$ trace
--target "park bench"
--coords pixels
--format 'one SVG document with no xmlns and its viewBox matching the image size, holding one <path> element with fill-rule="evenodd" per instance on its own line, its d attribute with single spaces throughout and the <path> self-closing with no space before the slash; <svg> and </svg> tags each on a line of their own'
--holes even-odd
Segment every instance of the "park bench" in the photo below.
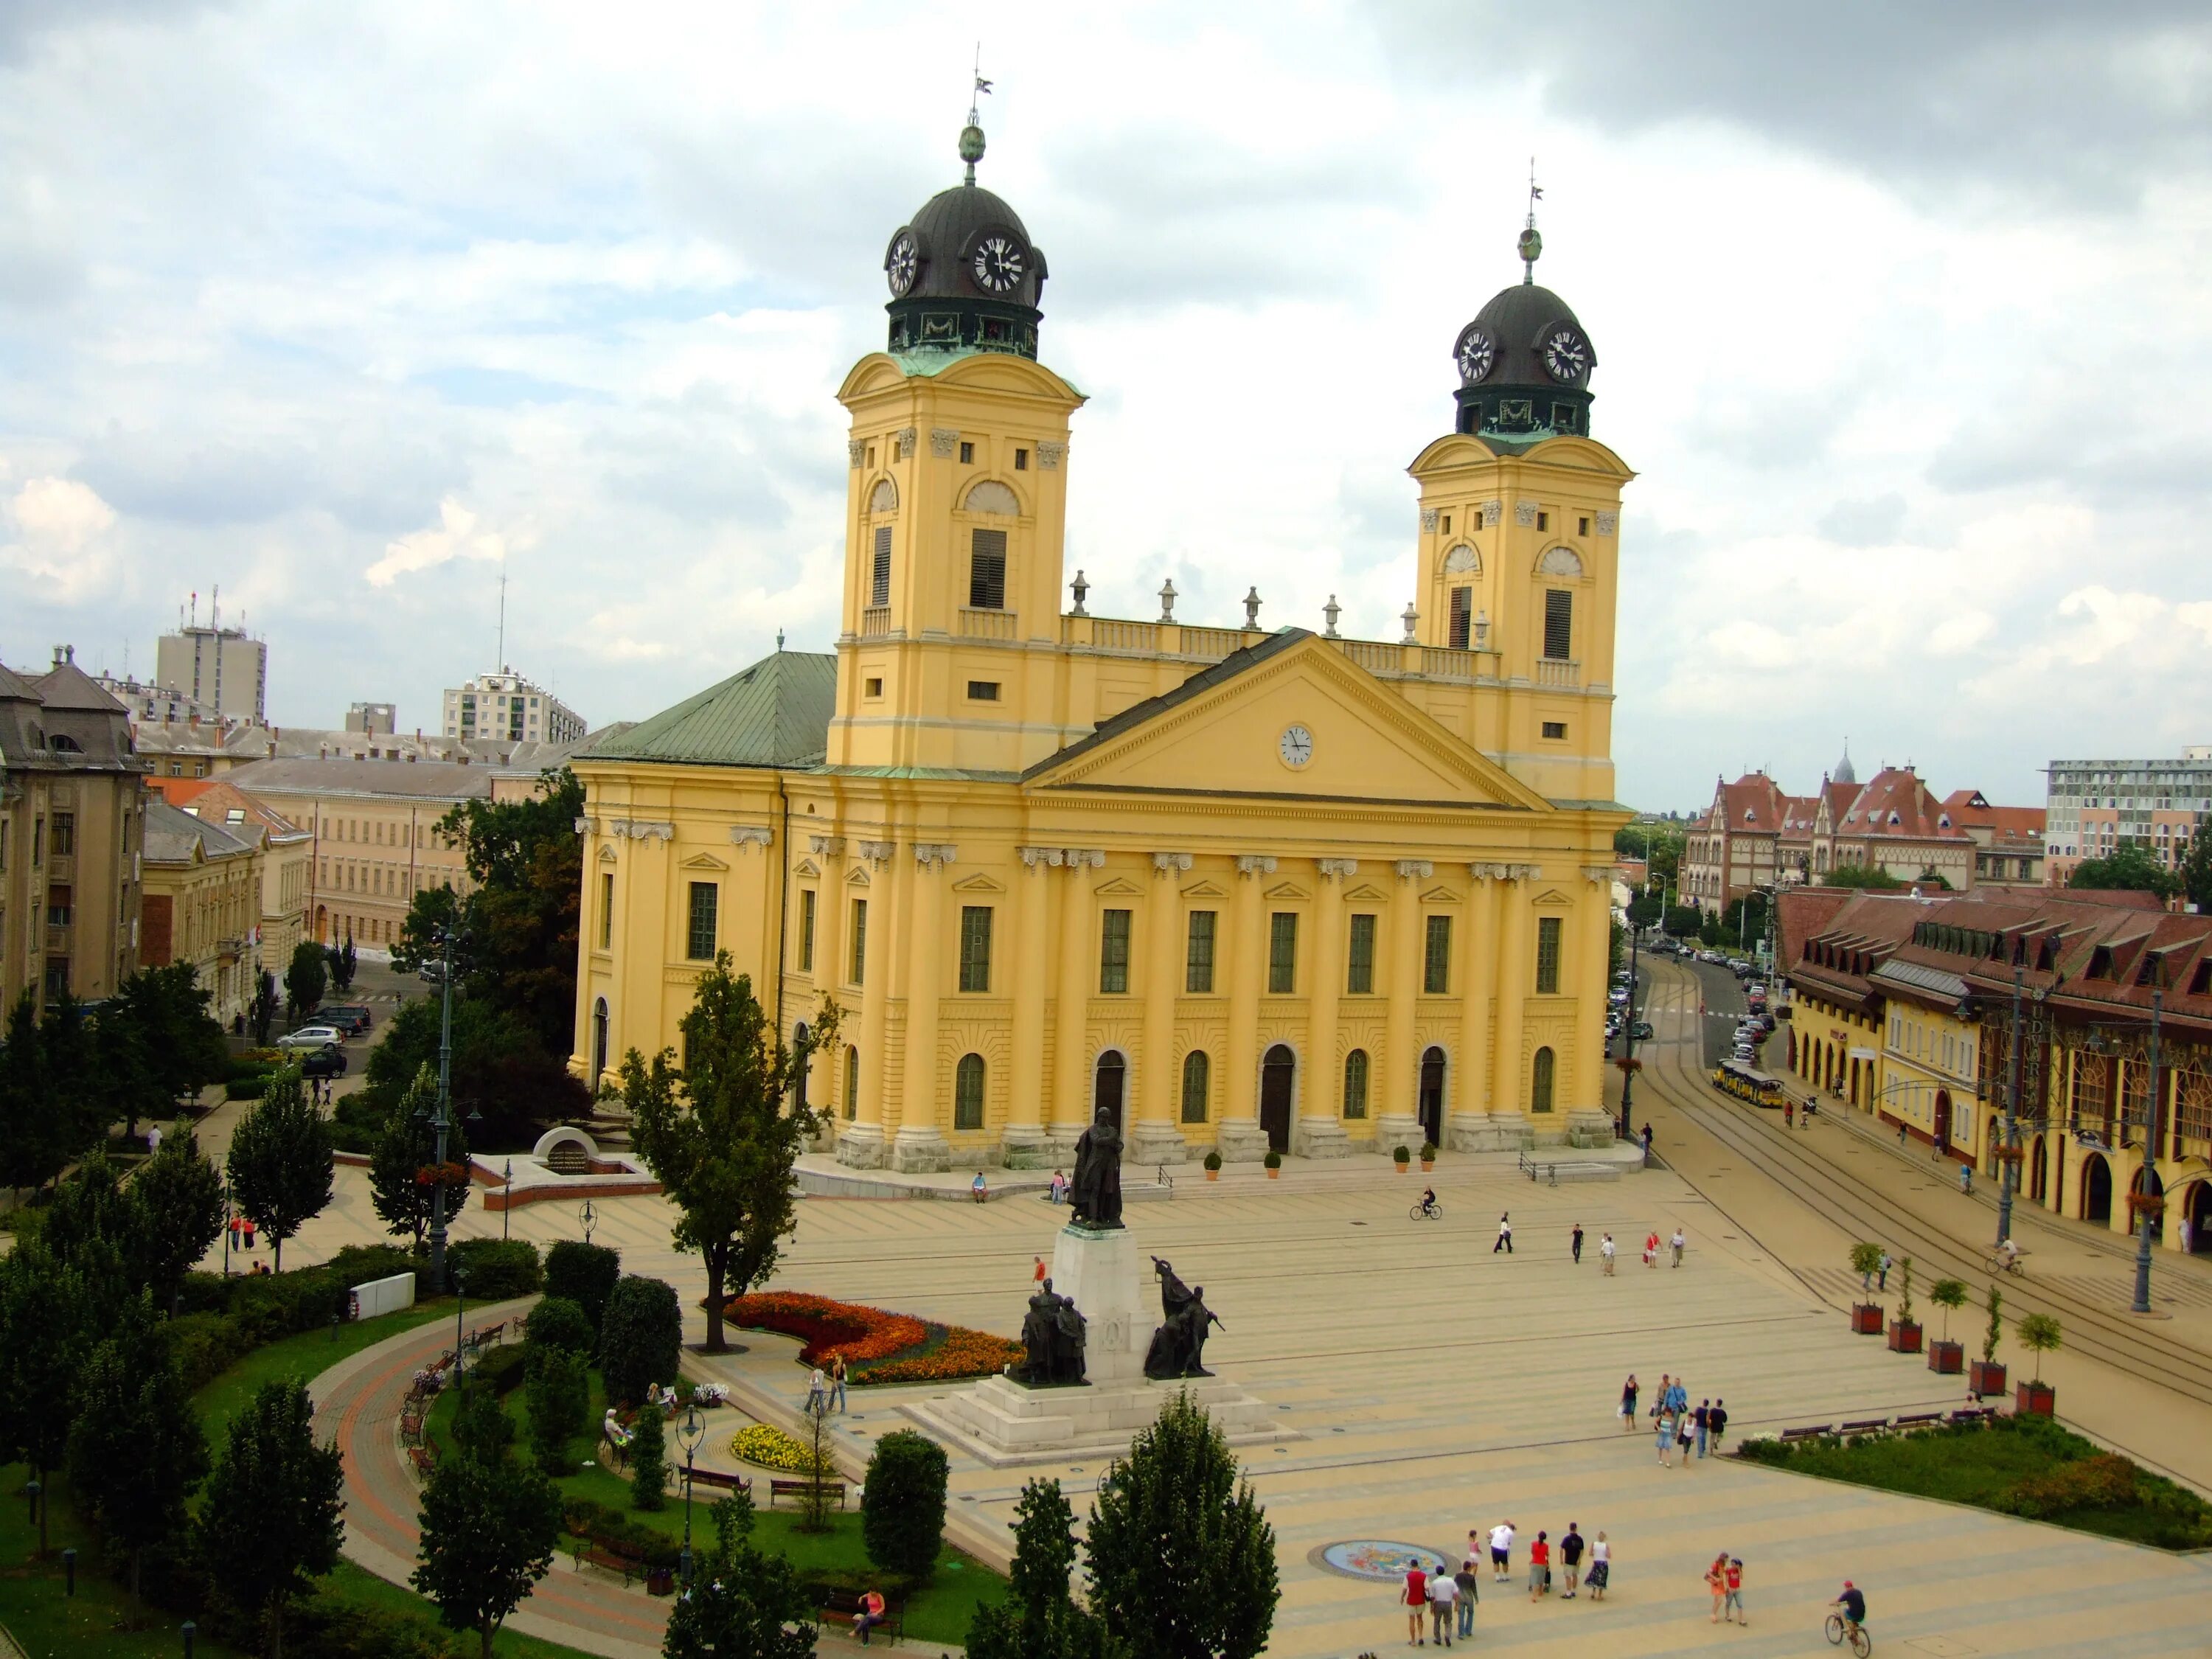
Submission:
<svg viewBox="0 0 2212 1659">
<path fill-rule="evenodd" d="M 615 1543 L 594 1539 L 580 1540 L 573 1556 L 579 1570 L 586 1565 L 599 1566 L 621 1573 L 625 1587 L 635 1578 L 647 1573 L 647 1565 L 641 1551 Z"/>
<path fill-rule="evenodd" d="M 694 1487 L 705 1486 L 725 1491 L 750 1493 L 752 1482 L 749 1479 L 732 1474 L 711 1469 L 694 1468 L 689 1471 L 689 1480 Z"/>
<path fill-rule="evenodd" d="M 1990 1421 L 1998 1414 L 1996 1408 L 1984 1407 L 1954 1410 L 1949 1413 L 1948 1421 L 1954 1425 L 1979 1424 Z"/>
<path fill-rule="evenodd" d="M 1881 1432 L 1887 1431 L 1891 1426 L 1890 1419 L 1884 1419 L 1846 1420 L 1841 1424 L 1839 1431 L 1844 1434 Z"/>
<path fill-rule="evenodd" d="M 1913 1427 L 1940 1424 L 1943 1414 L 1940 1410 L 1926 1413 L 1897 1416 L 1893 1420 L 1893 1426 L 1900 1430 Z"/>
<path fill-rule="evenodd" d="M 410 1459 L 418 1476 L 426 1480 L 434 1473 L 436 1463 L 436 1452 L 432 1445 L 426 1443 L 415 1445 L 409 1448 Z"/>
<path fill-rule="evenodd" d="M 777 1498 L 787 1496 L 802 1500 L 818 1487 L 825 1497 L 834 1496 L 840 1510 L 846 1508 L 846 1484 L 841 1480 L 825 1480 L 818 1482 L 799 1480 L 772 1480 L 770 1483 L 770 1508 L 774 1509 Z"/>
<path fill-rule="evenodd" d="M 472 1331 L 468 1337 L 468 1344 L 471 1350 L 480 1350 L 485 1346 L 496 1345 L 502 1341 L 506 1329 L 506 1322 L 502 1322 Z"/>
<path fill-rule="evenodd" d="M 849 1633 L 853 1620 L 861 1610 L 861 1593 L 846 1590 L 824 1590 L 817 1613 L 817 1631 L 834 1621 Z M 886 1595 L 884 1622 L 872 1627 L 870 1637 L 884 1636 L 893 1646 L 902 1638 L 903 1601 Z"/>
<path fill-rule="evenodd" d="M 400 1422 L 400 1431 L 404 1439 L 411 1443 L 420 1441 L 425 1419 L 418 1404 L 410 1402 L 404 1412 Z"/>
<path fill-rule="evenodd" d="M 1784 1443 L 1832 1436 L 1835 1431 L 1833 1425 L 1824 1425 L 1783 1430 L 1779 1438 Z"/>
</svg>

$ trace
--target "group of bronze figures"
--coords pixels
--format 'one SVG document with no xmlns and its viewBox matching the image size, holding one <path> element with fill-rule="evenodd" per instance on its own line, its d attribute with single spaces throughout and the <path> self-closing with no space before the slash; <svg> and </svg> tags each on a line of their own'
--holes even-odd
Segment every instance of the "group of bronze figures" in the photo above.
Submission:
<svg viewBox="0 0 2212 1659">
<path fill-rule="evenodd" d="M 1030 1299 L 1022 1335 L 1027 1358 L 1014 1372 L 1015 1380 L 1034 1386 L 1077 1385 L 1085 1380 L 1085 1319 L 1070 1297 L 1056 1292 L 1048 1277 Z M 1188 1286 L 1164 1258 L 1152 1257 L 1161 1293 L 1163 1322 L 1154 1333 L 1146 1360 L 1146 1376 L 1156 1381 L 1209 1376 L 1202 1365 L 1203 1349 L 1212 1326 L 1223 1323 L 1205 1304 L 1203 1286 Z"/>
</svg>

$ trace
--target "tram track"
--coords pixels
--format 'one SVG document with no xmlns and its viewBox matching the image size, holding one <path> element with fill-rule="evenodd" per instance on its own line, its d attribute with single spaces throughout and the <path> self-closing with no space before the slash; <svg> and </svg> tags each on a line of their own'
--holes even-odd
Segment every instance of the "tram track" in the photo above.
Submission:
<svg viewBox="0 0 2212 1659">
<path fill-rule="evenodd" d="M 1905 1205 L 1871 1188 L 1843 1184 L 1842 1172 L 1796 1139 L 1796 1133 L 1771 1129 L 1712 1097 L 1700 1069 L 1686 1075 L 1680 1037 L 1650 1045 L 1668 1052 L 1663 1063 L 1644 1067 L 1638 1080 L 1721 1146 L 1763 1175 L 1808 1211 L 1856 1238 L 1883 1239 L 1894 1254 L 1912 1255 L 1935 1275 L 1989 1284 L 1986 1246 L 1958 1238 Z M 2057 1315 L 2068 1328 L 2070 1346 L 2080 1347 L 2196 1403 L 2212 1405 L 2212 1354 L 2025 1275 L 2007 1275 L 2000 1286 L 2008 1304 L 2021 1310 Z M 1674 1012 L 1693 1021 L 1694 1066 L 1703 1067 L 1703 1018 L 1695 1001 L 1680 994 L 1696 983 L 1676 980 L 1668 988 L 1677 999 Z"/>
</svg>

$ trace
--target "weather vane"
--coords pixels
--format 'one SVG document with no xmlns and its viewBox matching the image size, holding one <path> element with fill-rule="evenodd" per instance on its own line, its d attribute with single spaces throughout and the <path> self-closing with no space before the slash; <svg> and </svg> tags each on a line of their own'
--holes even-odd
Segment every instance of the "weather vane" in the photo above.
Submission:
<svg viewBox="0 0 2212 1659">
<path fill-rule="evenodd" d="M 975 182 L 975 164 L 985 153 L 985 138 L 980 125 L 980 97 L 992 92 L 993 82 L 981 76 L 980 71 L 980 40 L 976 46 L 970 106 L 966 126 L 960 137 L 959 152 L 966 166 L 965 183 L 972 186 Z"/>
<path fill-rule="evenodd" d="M 1524 285 L 1533 285 L 1533 268 L 1542 250 L 1541 237 L 1536 228 L 1535 204 L 1542 197 L 1542 191 L 1536 182 L 1535 159 L 1532 155 L 1530 167 L 1528 209 L 1525 224 L 1518 242 L 1518 252 L 1524 263 Z"/>
</svg>

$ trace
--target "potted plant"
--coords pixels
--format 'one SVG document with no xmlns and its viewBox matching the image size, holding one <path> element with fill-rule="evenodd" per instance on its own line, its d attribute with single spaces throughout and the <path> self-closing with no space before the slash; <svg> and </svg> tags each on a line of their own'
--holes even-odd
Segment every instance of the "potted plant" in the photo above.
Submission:
<svg viewBox="0 0 2212 1659">
<path fill-rule="evenodd" d="M 1206 1179 L 1209 1182 L 1218 1181 L 1222 1166 L 1223 1160 L 1218 1149 L 1210 1149 L 1202 1159 Z"/>
<path fill-rule="evenodd" d="M 1929 1369 L 1942 1375 L 1958 1375 L 1963 1369 L 1963 1344 L 1951 1341 L 1947 1334 L 1950 1311 L 1964 1306 L 1968 1289 L 1962 1280 L 1946 1279 L 1938 1280 L 1929 1290 L 1930 1300 L 1944 1310 L 1943 1338 L 1928 1346 Z"/>
<path fill-rule="evenodd" d="M 1419 1152 L 1420 1168 L 1425 1172 L 1432 1170 L 1437 1151 L 1434 1143 L 1424 1141 Z"/>
<path fill-rule="evenodd" d="M 1403 1175 L 1409 1172 L 1411 1165 L 1411 1154 L 1408 1147 L 1402 1143 L 1395 1147 L 1392 1155 L 1397 1173 Z"/>
<path fill-rule="evenodd" d="M 1279 1179 L 1282 1159 L 1280 1152 L 1270 1147 L 1264 1156 L 1263 1164 L 1268 1180 Z"/>
<path fill-rule="evenodd" d="M 1850 1247 L 1850 1269 L 1862 1274 L 1863 1289 L 1871 1285 L 1872 1275 L 1880 1269 L 1882 1253 L 1880 1246 L 1871 1243 L 1858 1243 Z M 1881 1334 L 1883 1328 L 1883 1309 L 1881 1304 L 1869 1301 L 1861 1301 L 1851 1305 L 1852 1332 L 1861 1334 Z"/>
<path fill-rule="evenodd" d="M 2015 1328 L 2015 1335 L 2021 1346 L 2038 1356 L 2061 1347 L 2063 1331 L 2058 1320 L 2048 1315 L 2031 1314 L 2022 1318 Z M 2055 1415 L 2055 1388 L 2038 1378 L 2016 1385 L 2015 1413 Z"/>
<path fill-rule="evenodd" d="M 1899 1317 L 1888 1325 L 1888 1346 L 1892 1351 L 1905 1353 L 1920 1352 L 1923 1347 L 1923 1327 L 1912 1318 L 1911 1291 L 1912 1284 L 1912 1260 L 1910 1256 L 1902 1259 L 1901 1302 Z"/>
<path fill-rule="evenodd" d="M 1996 1285 L 1990 1288 L 1987 1305 L 1988 1321 L 1981 1358 L 1972 1365 L 1969 1389 L 1978 1397 L 2002 1396 L 2007 1386 L 2006 1366 L 1993 1359 L 2002 1333 L 2001 1314 L 2002 1297 Z"/>
</svg>

